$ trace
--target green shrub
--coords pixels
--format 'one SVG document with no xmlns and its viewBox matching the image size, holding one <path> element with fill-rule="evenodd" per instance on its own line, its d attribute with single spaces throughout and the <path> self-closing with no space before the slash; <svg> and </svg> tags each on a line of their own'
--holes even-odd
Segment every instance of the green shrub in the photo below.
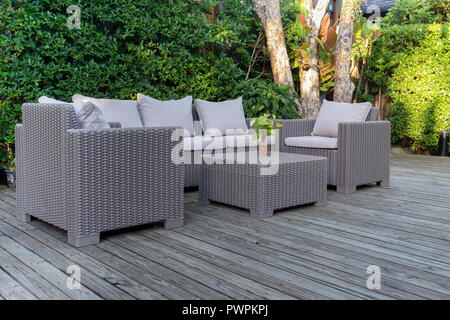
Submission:
<svg viewBox="0 0 450 320">
<path fill-rule="evenodd" d="M 391 26 L 399 24 L 401 25 L 410 24 L 430 24 L 448 21 L 450 10 L 450 0 L 397 0 L 394 5 L 389 11 L 382 21 L 383 25 Z"/>
<path fill-rule="evenodd" d="M 0 1 L 0 145 L 3 155 L 0 159 L 0 165 L 6 166 L 5 150 L 14 142 L 13 129 L 15 124 L 20 121 L 22 102 L 36 102 L 39 96 L 45 95 L 70 102 L 72 94 L 79 93 L 91 96 L 124 99 L 135 99 L 136 93 L 141 92 L 162 99 L 175 98 L 187 95 L 210 100 L 220 100 L 228 97 L 237 84 L 245 78 L 245 73 L 233 59 L 234 50 L 222 51 L 219 43 L 214 43 L 218 36 L 217 30 L 205 14 L 220 1 L 216 0 L 173 0 L 168 6 L 165 0 L 151 0 L 133 1 L 129 0 L 75 1 L 81 8 L 81 29 L 69 29 L 66 24 L 69 15 L 65 10 L 75 2 L 71 0 L 49 1 L 45 0 L 25 1 Z"/>
<path fill-rule="evenodd" d="M 211 24 L 206 13 L 222 1 L 216 0 L 172 0 L 169 5 L 167 0 L 145 0 L 139 1 L 123 0 L 84 1 L 62 0 L 57 1 L 39 0 L 22 1 L 2 0 L 0 7 L 0 166 L 10 166 L 14 140 L 14 127 L 21 119 L 21 104 L 25 102 L 36 102 L 39 96 L 44 95 L 69 102 L 73 94 L 78 93 L 101 98 L 134 99 L 138 91 L 160 99 L 178 98 L 188 95 L 214 101 L 235 97 L 236 86 L 244 81 L 252 59 L 251 55 L 258 35 L 262 33 L 261 24 L 252 9 L 250 0 L 227 0 L 223 2 L 223 10 L 217 16 L 215 24 Z M 268 112 L 293 117 L 297 113 L 292 111 L 287 112 L 290 102 L 284 102 L 287 90 L 278 88 L 271 80 L 259 81 L 247 87 L 260 92 L 252 95 L 252 104 L 272 108 Z M 262 53 L 247 75 L 250 80 L 267 73 L 268 55 L 263 40 L 259 45 Z M 69 29 L 66 23 L 71 14 L 65 10 L 75 3 L 81 8 L 81 29 Z M 294 18 L 295 0 L 282 0 L 283 19 L 287 23 Z M 270 103 L 266 101 L 273 95 L 277 101 Z"/>
<path fill-rule="evenodd" d="M 250 118 L 261 116 L 265 114 L 269 114 L 274 116 L 279 119 L 292 119 L 299 118 L 298 111 L 298 107 L 295 101 L 299 99 L 295 91 L 286 85 L 278 85 L 271 80 L 255 79 L 257 80 L 245 81 L 237 85 L 233 92 L 233 96 L 238 97 L 242 95 L 245 115 Z"/>
<path fill-rule="evenodd" d="M 438 132 L 450 129 L 450 57 L 449 53 L 450 47 L 449 24 L 432 24 L 430 25 L 402 25 L 386 27 L 381 31 L 381 38 L 375 42 L 369 64 L 369 69 L 365 74 L 375 88 L 382 86 L 386 88 L 386 92 L 392 99 L 392 113 L 388 119 L 392 122 L 392 141 L 396 143 L 401 142 L 410 144 L 415 148 L 423 150 L 432 150 L 438 146 Z"/>
</svg>

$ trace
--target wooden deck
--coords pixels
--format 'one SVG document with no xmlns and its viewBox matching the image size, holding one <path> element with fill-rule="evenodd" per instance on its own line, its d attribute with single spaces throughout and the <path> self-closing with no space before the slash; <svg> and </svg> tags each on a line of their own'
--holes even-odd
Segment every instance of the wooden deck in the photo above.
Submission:
<svg viewBox="0 0 450 320">
<path fill-rule="evenodd" d="M 329 204 L 324 207 L 305 206 L 279 212 L 272 218 L 261 220 L 251 219 L 247 211 L 217 204 L 206 206 L 196 203 L 197 192 L 186 192 L 185 197 L 186 227 L 170 231 L 154 226 L 106 234 L 99 245 L 76 249 L 65 243 L 65 233 L 37 220 L 27 225 L 15 220 L 15 192 L 4 188 L 0 190 L 0 299 L 287 299 L 450 299 L 450 158 L 403 155 L 393 155 L 391 163 L 391 187 L 383 189 L 373 186 L 359 188 L 356 194 L 346 196 L 329 189 Z M 381 267 L 381 290 L 369 290 L 366 286 L 367 275 L 366 270 L 370 264 Z M 66 285 L 67 277 L 66 270 L 69 265 L 81 266 L 81 290 L 69 290 Z"/>
</svg>

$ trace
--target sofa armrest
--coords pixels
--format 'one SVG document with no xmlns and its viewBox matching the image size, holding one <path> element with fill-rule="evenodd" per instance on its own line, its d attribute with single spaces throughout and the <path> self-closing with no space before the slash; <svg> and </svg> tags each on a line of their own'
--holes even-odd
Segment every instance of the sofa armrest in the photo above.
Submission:
<svg viewBox="0 0 450 320">
<path fill-rule="evenodd" d="M 168 221 L 181 219 L 183 215 L 184 166 L 173 162 L 171 158 L 172 150 L 181 141 L 172 141 L 171 137 L 175 128 L 130 128 L 91 130 L 68 129 L 67 158 L 67 183 L 68 231 L 69 237 L 86 237 L 104 231 L 140 224 L 164 220 Z"/>
<path fill-rule="evenodd" d="M 342 188 L 351 189 L 360 184 L 383 181 L 387 182 L 389 178 L 390 131 L 392 124 L 388 121 L 369 121 L 365 122 L 351 122 L 338 124 L 338 164 L 337 184 Z"/>
</svg>

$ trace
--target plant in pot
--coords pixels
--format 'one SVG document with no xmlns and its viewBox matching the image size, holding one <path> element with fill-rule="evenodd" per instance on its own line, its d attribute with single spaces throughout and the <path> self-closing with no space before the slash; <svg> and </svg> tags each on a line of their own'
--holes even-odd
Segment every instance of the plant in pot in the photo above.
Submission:
<svg viewBox="0 0 450 320">
<path fill-rule="evenodd" d="M 13 151 L 10 147 L 6 147 L 8 148 L 3 152 L 2 162 L 1 165 L 3 168 L 6 175 L 6 177 L 7 183 L 9 187 L 16 187 L 16 179 L 15 164 L 15 160 Z"/>
<path fill-rule="evenodd" d="M 264 115 L 258 117 L 252 118 L 250 122 L 250 126 L 255 129 L 255 133 L 252 138 L 258 141 L 258 157 L 266 157 L 268 154 L 268 144 L 267 137 L 275 135 L 275 127 L 279 128 L 282 127 L 282 123 L 275 123 L 276 118 L 272 115 L 266 114 L 262 114 Z"/>
</svg>

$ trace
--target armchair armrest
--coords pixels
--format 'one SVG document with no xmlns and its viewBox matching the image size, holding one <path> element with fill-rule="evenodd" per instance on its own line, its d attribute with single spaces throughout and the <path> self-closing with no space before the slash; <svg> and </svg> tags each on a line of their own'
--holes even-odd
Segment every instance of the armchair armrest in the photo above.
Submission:
<svg viewBox="0 0 450 320">
<path fill-rule="evenodd" d="M 368 121 L 364 122 L 360 122 L 338 123 L 338 168 L 337 181 L 338 189 L 350 191 L 358 185 L 374 182 L 379 182 L 388 183 L 389 175 L 390 134 L 391 125 L 390 121 Z"/>
<path fill-rule="evenodd" d="M 22 149 L 23 145 L 22 141 L 23 129 L 23 124 L 15 124 L 15 154 L 16 176 L 16 214 L 19 219 L 23 221 L 28 221 L 24 214 L 24 207 L 23 203 L 24 199 L 24 187 L 25 183 L 23 173 L 23 153 Z"/>
<path fill-rule="evenodd" d="M 280 151 L 286 151 L 285 140 L 288 137 L 307 136 L 311 135 L 316 119 L 279 119 L 275 121 L 283 125 L 280 129 L 279 127 L 280 133 Z"/>
<path fill-rule="evenodd" d="M 97 237 L 100 232 L 157 221 L 179 221 L 183 216 L 183 203 L 184 169 L 183 165 L 174 163 L 171 158 L 172 148 L 179 142 L 170 140 L 174 127 L 163 128 L 130 128 L 91 130 L 68 129 L 67 158 L 67 185 L 68 229 L 69 241 L 77 245 L 83 245 L 84 241 L 90 237 Z"/>
</svg>

